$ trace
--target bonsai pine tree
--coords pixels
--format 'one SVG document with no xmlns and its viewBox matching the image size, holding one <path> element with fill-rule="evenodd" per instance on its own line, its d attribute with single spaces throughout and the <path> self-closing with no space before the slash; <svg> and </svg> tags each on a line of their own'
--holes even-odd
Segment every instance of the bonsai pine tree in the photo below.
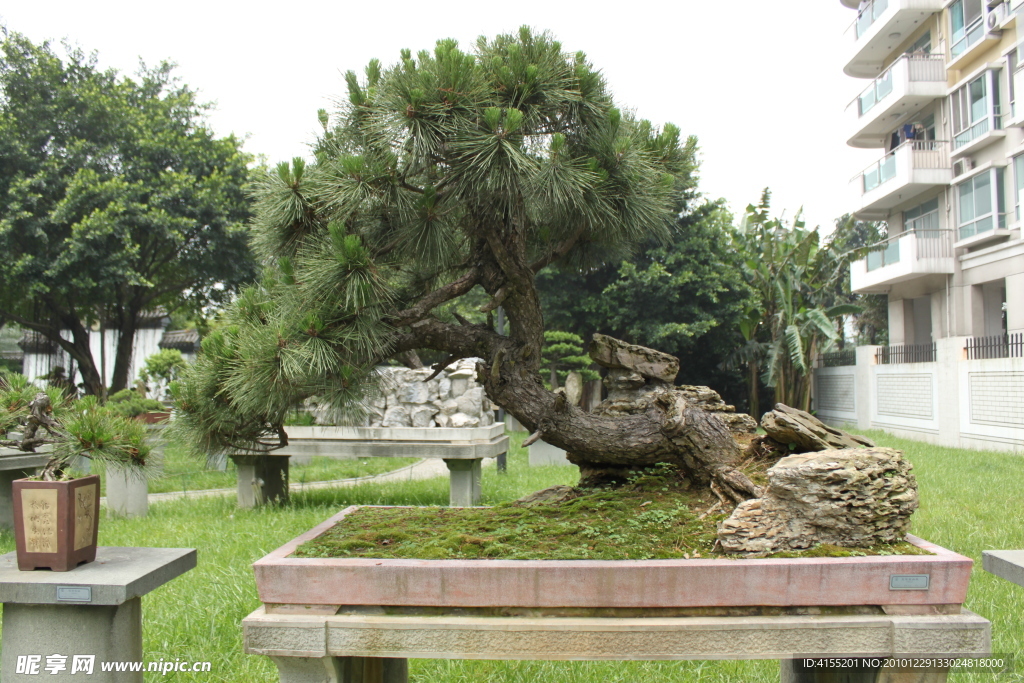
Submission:
<svg viewBox="0 0 1024 683">
<path fill-rule="evenodd" d="M 739 450 L 718 418 L 669 400 L 662 409 L 612 416 L 585 412 L 544 387 L 541 376 L 544 321 L 535 281 L 536 272 L 557 260 L 582 269 L 625 255 L 645 238 L 666 237 L 676 217 L 672 207 L 695 165 L 696 139 L 681 141 L 679 129 L 669 123 L 659 128 L 617 107 L 599 71 L 580 52 L 568 53 L 553 37 L 521 28 L 517 34 L 479 39 L 472 53 L 462 51 L 453 40 L 440 40 L 432 51 L 402 52 L 400 61 L 386 68 L 373 59 L 361 77 L 349 71 L 347 100 L 334 120 L 321 110 L 322 128 L 313 163 L 280 164 L 257 188 L 251 243 L 265 269 L 261 282 L 243 293 L 218 330 L 204 339 L 202 356 L 176 387 L 180 426 L 204 454 L 232 448 L 271 449 L 287 443 L 282 425 L 290 406 L 313 394 L 337 406 L 354 406 L 374 384 L 374 365 L 416 349 L 443 353 L 435 371 L 459 358 L 482 357 L 478 372 L 488 397 L 550 443 L 565 449 L 584 472 L 643 467 L 663 462 L 678 463 L 698 481 L 725 480 L 723 467 L 739 460 Z M 473 324 L 450 311 L 454 302 L 478 285 L 489 295 L 483 313 L 503 307 L 509 321 L 505 337 L 488 324 Z"/>
<path fill-rule="evenodd" d="M 599 374 L 591 368 L 593 360 L 584 352 L 583 339 L 574 333 L 552 330 L 544 331 L 544 345 L 542 349 L 542 368 L 548 376 L 547 388 L 554 390 L 564 383 L 569 373 L 574 371 L 579 373 L 584 381 L 599 379 Z"/>
</svg>

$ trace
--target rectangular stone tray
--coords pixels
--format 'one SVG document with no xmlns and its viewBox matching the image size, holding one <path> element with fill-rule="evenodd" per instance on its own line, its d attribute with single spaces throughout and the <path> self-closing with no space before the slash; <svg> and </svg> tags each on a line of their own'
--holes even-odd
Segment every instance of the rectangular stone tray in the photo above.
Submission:
<svg viewBox="0 0 1024 683">
<path fill-rule="evenodd" d="M 427 560 L 348 558 L 331 559 L 290 557 L 299 545 L 324 533 L 359 506 L 352 506 L 253 563 L 260 601 L 269 605 L 340 606 L 392 606 L 445 608 L 511 607 L 522 608 L 688 608 L 765 606 L 950 606 L 964 603 L 973 560 L 910 535 L 906 540 L 935 554 L 919 556 L 876 556 L 837 558 L 641 560 Z M 899 589 L 899 585 L 920 586 L 927 575 L 927 588 Z"/>
</svg>

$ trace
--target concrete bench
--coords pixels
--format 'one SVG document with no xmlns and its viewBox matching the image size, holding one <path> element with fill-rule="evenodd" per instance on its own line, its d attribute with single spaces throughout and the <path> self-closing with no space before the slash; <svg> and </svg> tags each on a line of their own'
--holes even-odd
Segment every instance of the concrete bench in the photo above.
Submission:
<svg viewBox="0 0 1024 683">
<path fill-rule="evenodd" d="M 5 448 L 0 448 L 0 525 L 11 531 L 14 527 L 14 511 L 12 489 L 12 484 L 14 480 L 36 475 L 39 469 L 46 465 L 50 457 L 51 445 L 41 446 L 36 453 L 29 453 L 15 449 Z"/>
<path fill-rule="evenodd" d="M 450 472 L 450 506 L 471 506 L 479 504 L 481 492 L 481 466 L 483 458 L 495 458 L 507 452 L 509 440 L 504 434 L 504 423 L 497 423 L 488 427 L 470 428 L 393 428 L 369 427 L 288 427 L 289 447 L 267 455 L 236 454 L 232 456 L 238 471 L 238 502 L 241 507 L 250 507 L 274 500 L 287 500 L 289 459 L 302 464 L 317 456 L 351 459 L 370 457 L 400 457 L 442 459 Z"/>
<path fill-rule="evenodd" d="M 243 620 L 245 652 L 269 656 L 277 665 L 282 683 L 408 683 L 408 658 L 531 660 L 668 660 L 779 659 L 782 683 L 822 683 L 839 680 L 836 669 L 808 669 L 803 657 L 822 657 L 912 655 L 988 656 L 991 651 L 990 622 L 964 609 L 953 614 L 803 614 L 760 616 L 662 616 L 654 609 L 649 617 L 567 616 L 486 616 L 430 614 L 386 614 L 382 608 L 351 608 L 351 612 L 317 614 L 313 606 L 264 605 Z M 842 680 L 855 683 L 913 680 L 917 683 L 942 683 L 947 672 L 896 668 L 844 667 Z"/>
<path fill-rule="evenodd" d="M 1000 551 L 983 551 L 983 566 L 984 570 L 1024 588 L 1024 550 L 1002 550 Z"/>
<path fill-rule="evenodd" d="M 68 572 L 18 571 L 15 552 L 0 556 L 0 600 L 3 604 L 3 626 L 0 644 L 0 680 L 90 681 L 96 683 L 142 683 L 143 672 L 103 672 L 100 667 L 103 662 L 143 662 L 141 597 L 196 566 L 196 550 L 185 548 L 134 548 L 98 547 L 95 561 Z M 49 672 L 45 671 L 50 656 L 55 656 L 63 670 Z M 92 658 L 91 663 L 76 658 Z"/>
</svg>

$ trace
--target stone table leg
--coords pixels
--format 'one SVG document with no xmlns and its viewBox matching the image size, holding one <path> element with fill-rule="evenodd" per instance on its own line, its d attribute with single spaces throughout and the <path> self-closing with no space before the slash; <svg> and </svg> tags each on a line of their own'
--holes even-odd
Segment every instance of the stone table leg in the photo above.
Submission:
<svg viewBox="0 0 1024 683">
<path fill-rule="evenodd" d="M 0 470 L 0 526 L 12 531 L 14 527 L 14 508 L 12 486 L 13 480 L 29 477 L 36 474 L 38 468 L 33 468 L 26 470 Z"/>
<path fill-rule="evenodd" d="M 107 486 L 107 507 L 108 515 L 120 515 L 130 517 L 138 517 L 145 516 L 148 511 L 148 482 L 145 475 L 117 469 L 112 467 L 107 470 L 105 475 Z"/>
<path fill-rule="evenodd" d="M 0 679 L 13 681 L 28 677 L 17 675 L 18 658 L 22 655 L 24 663 L 38 662 L 38 678 L 56 682 L 83 680 L 84 669 L 72 674 L 76 655 L 94 655 L 92 673 L 84 677 L 92 683 L 143 683 L 143 672 L 102 672 L 101 662 L 143 661 L 141 603 L 140 598 L 133 598 L 118 606 L 46 605 L 5 603 L 3 609 L 3 625 L 0 656 Z M 50 654 L 66 658 L 53 660 L 66 668 L 51 674 L 46 668 Z"/>
<path fill-rule="evenodd" d="M 353 657 L 325 657 L 321 658 L 279 657 L 270 657 L 278 667 L 281 683 L 408 683 L 408 664 L 406 659 Z"/>
<path fill-rule="evenodd" d="M 466 507 L 478 505 L 481 498 L 481 465 L 482 459 L 444 459 L 450 473 L 450 507 Z"/>
<path fill-rule="evenodd" d="M 285 455 L 268 456 L 264 455 L 231 455 L 237 467 L 237 494 L 239 507 L 250 508 L 270 502 L 285 503 L 288 499 L 288 484 L 289 456 Z"/>
<path fill-rule="evenodd" d="M 781 660 L 781 683 L 946 683 L 949 671 L 943 670 L 875 668 L 869 667 L 832 668 L 824 667 L 805 667 L 802 660 Z"/>
</svg>

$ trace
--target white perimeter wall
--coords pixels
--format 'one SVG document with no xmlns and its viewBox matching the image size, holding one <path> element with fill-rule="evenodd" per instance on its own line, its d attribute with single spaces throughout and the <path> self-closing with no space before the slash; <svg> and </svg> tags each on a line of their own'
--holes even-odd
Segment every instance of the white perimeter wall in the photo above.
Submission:
<svg viewBox="0 0 1024 683">
<path fill-rule="evenodd" d="M 854 425 L 863 429 L 882 429 L 895 435 L 956 447 L 1004 450 L 1024 453 L 1024 358 L 965 360 L 965 337 L 955 337 L 937 341 L 937 362 L 875 365 L 875 347 L 858 347 L 856 366 L 819 368 L 814 371 L 814 393 L 812 408 L 820 419 L 833 425 Z"/>
</svg>

